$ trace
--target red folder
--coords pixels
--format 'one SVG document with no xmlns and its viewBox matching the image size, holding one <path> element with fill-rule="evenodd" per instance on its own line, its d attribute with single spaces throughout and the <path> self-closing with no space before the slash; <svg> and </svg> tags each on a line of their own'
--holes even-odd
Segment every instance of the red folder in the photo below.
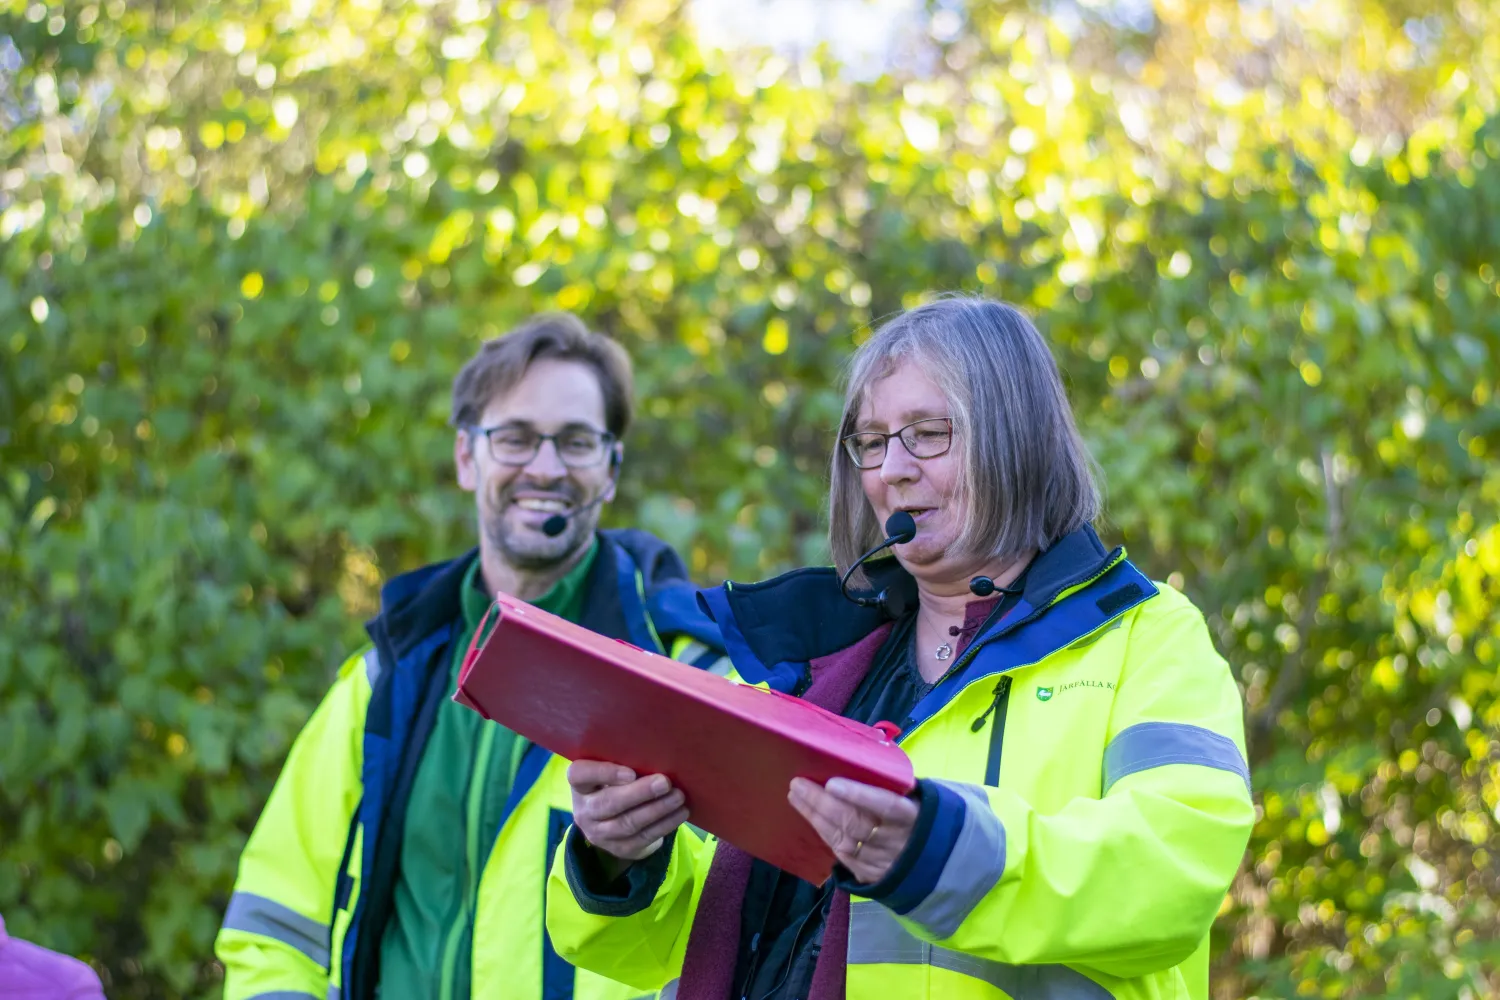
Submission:
<svg viewBox="0 0 1500 1000">
<path fill-rule="evenodd" d="M 905 794 L 916 786 L 911 761 L 884 731 L 848 720 L 794 697 L 740 684 L 594 632 L 503 594 L 493 608 L 501 618 L 486 642 L 464 665 L 454 699 L 564 758 L 599 760 L 625 765 L 640 775 L 663 773 L 685 794 L 691 822 L 757 857 L 818 885 L 831 874 L 835 856 L 787 800 L 790 780 L 797 775 L 821 783 L 840 776 Z"/>
</svg>

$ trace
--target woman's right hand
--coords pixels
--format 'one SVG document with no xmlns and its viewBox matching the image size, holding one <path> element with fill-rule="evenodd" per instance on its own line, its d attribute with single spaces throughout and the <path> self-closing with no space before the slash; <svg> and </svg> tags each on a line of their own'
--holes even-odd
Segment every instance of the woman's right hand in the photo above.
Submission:
<svg viewBox="0 0 1500 1000">
<path fill-rule="evenodd" d="M 621 862 L 611 876 L 656 852 L 662 846 L 664 837 L 689 819 L 684 796 L 665 776 L 658 774 L 638 778 L 632 770 L 616 764 L 581 760 L 570 763 L 567 776 L 571 788 L 574 823 L 588 842 L 599 851 Z"/>
</svg>

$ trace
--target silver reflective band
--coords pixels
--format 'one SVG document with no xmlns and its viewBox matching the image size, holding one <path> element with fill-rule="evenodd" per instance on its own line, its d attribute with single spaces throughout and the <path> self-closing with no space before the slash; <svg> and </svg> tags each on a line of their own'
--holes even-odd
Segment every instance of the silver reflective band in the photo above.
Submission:
<svg viewBox="0 0 1500 1000">
<path fill-rule="evenodd" d="M 328 942 L 329 927 L 274 901 L 251 893 L 235 892 L 229 901 L 223 924 L 223 929 L 242 931 L 273 939 L 299 951 L 320 967 L 326 968 L 329 960 Z M 287 993 L 287 997 L 302 997 L 301 993 Z M 266 994 L 273 997 L 280 999 L 278 994 Z"/>
<path fill-rule="evenodd" d="M 297 991 L 274 991 L 255 994 L 246 1000 L 321 1000 L 313 994 Z"/>
<path fill-rule="evenodd" d="M 342 991 L 340 987 L 332 985 L 329 985 L 327 993 L 326 1000 L 342 1000 Z"/>
<path fill-rule="evenodd" d="M 1169 764 L 1194 764 L 1227 771 L 1241 776 L 1249 791 L 1250 777 L 1247 764 L 1237 745 L 1228 737 L 1205 728 L 1184 723 L 1148 722 L 1132 726 L 1119 733 L 1106 748 L 1104 758 L 1103 790 L 1106 794 L 1116 782 L 1131 774 Z"/>
<path fill-rule="evenodd" d="M 910 933 L 892 913 L 878 902 L 857 901 L 851 903 L 847 965 L 923 965 L 971 977 L 1003 991 L 1015 1000 L 1114 1000 L 1109 991 L 1083 974 L 1063 965 L 1014 965 L 988 960 L 931 944 Z"/>
<path fill-rule="evenodd" d="M 373 647 L 364 654 L 365 668 L 369 685 L 373 692 L 377 681 L 382 671 L 382 664 L 377 650 Z"/>
<path fill-rule="evenodd" d="M 946 781 L 938 783 L 965 799 L 966 810 L 963 825 L 934 887 L 924 900 L 903 916 L 920 924 L 936 938 L 945 938 L 954 934 L 983 897 L 999 882 L 1005 868 L 1006 840 L 1003 825 L 993 811 L 986 793 L 976 786 Z"/>
<path fill-rule="evenodd" d="M 707 672 L 723 677 L 727 677 L 732 669 L 732 664 L 731 659 L 727 656 L 721 656 L 704 668 Z"/>
<path fill-rule="evenodd" d="M 659 1000 L 675 1000 L 678 991 L 679 979 L 674 979 L 665 986 L 657 996 Z"/>
</svg>

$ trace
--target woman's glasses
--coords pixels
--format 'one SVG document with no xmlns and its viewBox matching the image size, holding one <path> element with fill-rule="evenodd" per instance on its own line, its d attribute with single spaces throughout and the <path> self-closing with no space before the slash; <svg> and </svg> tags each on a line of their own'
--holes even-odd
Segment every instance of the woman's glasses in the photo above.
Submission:
<svg viewBox="0 0 1500 1000">
<path fill-rule="evenodd" d="M 898 438 L 911 456 L 920 459 L 936 458 L 948 452 L 952 443 L 952 419 L 947 417 L 919 419 L 891 433 L 864 431 L 847 434 L 839 440 L 856 467 L 862 470 L 879 468 L 885 460 L 890 439 Z"/>
</svg>

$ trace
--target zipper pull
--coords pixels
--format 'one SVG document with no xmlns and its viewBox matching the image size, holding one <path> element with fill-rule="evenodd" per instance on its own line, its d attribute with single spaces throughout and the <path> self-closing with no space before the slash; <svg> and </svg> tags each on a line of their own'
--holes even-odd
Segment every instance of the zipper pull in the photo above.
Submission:
<svg viewBox="0 0 1500 1000">
<path fill-rule="evenodd" d="M 994 699 L 990 706 L 979 717 L 975 719 L 971 726 L 971 731 L 977 733 L 982 730 L 990 715 L 994 712 L 1009 690 L 1011 679 L 1008 674 L 1000 678 L 994 689 Z"/>
</svg>

